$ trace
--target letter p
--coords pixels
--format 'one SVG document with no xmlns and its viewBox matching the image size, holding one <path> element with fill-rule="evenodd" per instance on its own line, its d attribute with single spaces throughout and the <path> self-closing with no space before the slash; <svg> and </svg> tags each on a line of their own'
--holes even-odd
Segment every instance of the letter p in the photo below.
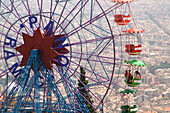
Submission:
<svg viewBox="0 0 170 113">
<path fill-rule="evenodd" d="M 37 18 L 35 16 L 31 16 L 29 17 L 30 27 L 33 28 L 33 23 L 34 25 L 37 21 Z"/>
</svg>

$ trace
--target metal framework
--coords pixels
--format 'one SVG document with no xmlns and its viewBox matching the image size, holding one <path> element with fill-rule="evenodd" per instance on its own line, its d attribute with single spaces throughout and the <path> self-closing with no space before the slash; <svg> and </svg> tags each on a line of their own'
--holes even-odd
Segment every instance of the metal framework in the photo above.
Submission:
<svg viewBox="0 0 170 113">
<path fill-rule="evenodd" d="M 36 113 L 41 113 L 42 111 L 51 112 L 51 111 L 56 112 L 62 112 L 69 113 L 73 112 L 75 108 L 73 102 L 74 99 L 69 98 L 69 101 L 72 101 L 69 105 L 67 104 L 65 99 L 62 95 L 54 81 L 51 73 L 50 70 L 47 70 L 44 65 L 39 55 L 39 50 L 31 50 L 31 54 L 27 63 L 23 70 L 22 75 L 22 77 L 18 77 L 16 81 L 16 86 L 13 87 L 8 94 L 5 101 L 2 106 L 1 109 L 2 111 L 6 111 L 8 110 L 3 108 L 8 108 L 8 107 L 11 103 L 11 102 L 15 100 L 15 105 L 13 111 L 15 113 L 21 112 L 24 111 L 36 111 Z M 49 102 L 45 104 L 44 110 L 42 110 L 43 103 L 40 100 L 40 89 L 43 83 L 40 82 L 39 77 L 42 78 L 42 75 L 44 79 L 45 78 L 48 88 L 48 96 L 51 96 L 51 90 L 57 99 L 58 99 L 56 103 Z M 80 95 L 81 94 L 76 93 L 76 90 L 72 88 L 71 88 L 72 92 L 74 92 L 75 97 L 78 103 L 79 108 L 85 113 L 90 113 L 84 101 Z M 68 95 L 67 94 L 68 98 L 70 93 L 68 87 L 64 84 L 63 84 Z M 34 87 L 35 98 L 30 95 L 30 93 L 33 88 L 31 87 Z M 27 97 L 30 97 L 34 103 L 34 104 L 31 102 L 27 102 Z M 34 74 L 33 75 L 31 78 L 30 74 L 32 68 Z M 62 71 L 62 67 L 60 67 L 61 73 Z M 67 79 L 71 82 L 72 82 L 71 79 Z M 67 75 L 64 77 L 67 78 Z M 69 86 L 72 87 L 71 85 Z"/>
<path fill-rule="evenodd" d="M 6 78 L 5 83 L 6 85 L 3 92 L 0 97 L 2 98 L 2 95 L 5 95 L 1 101 L 0 112 L 7 112 L 7 110 L 11 110 L 15 113 L 26 111 L 30 112 L 32 111 L 37 113 L 48 112 L 61 112 L 68 113 L 77 112 L 90 113 L 89 107 L 86 103 L 90 104 L 94 109 L 94 111 L 98 111 L 100 106 L 100 110 L 106 109 L 105 102 L 106 98 L 110 97 L 106 94 L 114 92 L 118 94 L 118 92 L 113 88 L 118 87 L 123 88 L 123 94 L 126 90 L 118 81 L 119 76 L 114 79 L 115 68 L 119 68 L 118 73 L 120 74 L 122 70 L 120 68 L 124 66 L 132 68 L 131 64 L 123 65 L 123 57 L 117 58 L 115 51 L 120 50 L 122 56 L 122 49 L 124 45 L 125 38 L 122 36 L 127 36 L 126 43 L 126 51 L 129 55 L 129 59 L 133 55 L 138 55 L 140 51 L 134 50 L 139 46 L 134 46 L 136 42 L 132 42 L 135 40 L 129 40 L 132 35 L 137 41 L 142 37 L 135 37 L 134 33 L 142 33 L 143 31 L 133 28 L 127 30 L 130 20 L 126 21 L 126 18 L 133 18 L 129 5 L 133 0 L 124 0 L 125 2 L 121 0 L 111 0 L 116 3 L 112 5 L 108 4 L 108 8 L 104 5 L 102 6 L 103 3 L 98 0 L 80 0 L 76 1 L 64 0 L 51 0 L 49 7 L 50 11 L 46 12 L 43 12 L 42 8 L 47 5 L 45 0 L 37 1 L 38 10 L 34 12 L 28 0 L 16 0 L 14 5 L 14 0 L 10 0 L 9 6 L 4 4 L 3 0 L 0 0 L 0 7 L 6 5 L 0 9 L 3 12 L 0 15 L 5 22 L 4 25 L 0 25 L 3 29 L 0 33 L 4 40 L 2 41 L 3 45 L 3 54 L 0 59 L 4 59 L 7 66 L 7 69 L 3 71 Z M 74 83 L 73 80 L 76 80 L 82 83 L 82 81 L 78 78 L 81 74 L 76 70 L 81 67 L 84 68 L 90 75 L 83 75 L 88 78 L 90 82 L 82 87 L 80 89 L 85 89 L 89 90 L 93 97 L 95 104 L 91 103 L 84 95 Z M 54 41 L 48 44 L 48 41 L 40 42 L 43 45 L 49 45 L 50 49 L 52 49 L 59 55 L 51 58 L 47 54 L 51 52 L 48 48 L 43 49 L 44 57 L 40 56 L 40 51 L 42 48 L 39 44 L 39 38 L 46 39 L 50 37 L 54 35 Z M 88 87 L 97 86 L 102 85 L 101 97 L 98 97 L 96 89 L 90 89 Z M 118 29 L 124 33 L 117 34 L 113 34 L 115 26 L 111 23 L 117 23 Z M 121 40 L 121 49 L 115 50 L 116 42 Z M 20 7 L 27 12 L 29 16 L 21 13 L 18 11 Z M 36 29 L 39 30 L 39 34 L 35 36 L 36 40 L 32 40 Z M 23 42 L 27 43 L 24 49 L 18 49 Z M 21 60 L 20 55 L 25 55 L 24 64 Z M 23 54 L 27 50 L 31 51 L 31 55 Z M 109 18 L 111 13 L 114 14 L 115 20 Z M 65 57 L 67 61 L 66 64 L 62 64 L 61 62 Z M 10 62 L 13 58 L 18 60 L 13 64 Z M 119 103 L 117 101 L 116 103 L 113 113 L 117 108 Z M 17 73 L 21 70 L 21 75 L 16 77 Z M 53 77 L 61 79 L 56 82 Z M 13 79 L 9 80 L 11 72 Z M 30 46 L 33 42 L 38 42 L 34 45 Z M 0 78 L 4 80 L 3 75 L 0 75 Z M 13 17 L 16 21 L 15 22 L 11 21 Z M 52 69 L 54 69 L 57 73 L 53 73 Z M 122 107 L 122 112 L 126 106 L 126 105 Z M 6 13 L 10 13 L 8 18 L 5 14 L 9 15 Z M 107 23 L 102 26 L 103 21 Z M 89 11 L 89 16 L 85 13 Z M 120 95 L 122 100 L 124 95 Z M 52 101 L 52 97 L 54 97 L 55 101 Z M 19 1 L 20 5 L 15 3 Z M 27 39 L 22 42 L 21 39 Z M 47 66 L 48 62 L 52 63 Z M 128 11 L 129 15 L 125 15 Z M 62 85 L 62 89 L 60 89 L 60 85 Z M 24 67 L 19 67 L 19 64 Z M 127 82 L 124 82 L 129 86 Z M 110 66 L 112 67 L 110 71 Z M 10 106 L 14 103 L 12 107 Z M 135 21 L 134 23 L 136 28 Z M 70 50 L 66 48 L 70 48 Z M 127 103 L 129 99 L 127 99 Z"/>
</svg>

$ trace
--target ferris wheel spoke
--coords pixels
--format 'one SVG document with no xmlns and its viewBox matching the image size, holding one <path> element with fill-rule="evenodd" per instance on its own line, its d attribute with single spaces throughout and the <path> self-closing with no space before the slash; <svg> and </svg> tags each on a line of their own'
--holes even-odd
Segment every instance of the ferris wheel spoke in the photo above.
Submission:
<svg viewBox="0 0 170 113">
<path fill-rule="evenodd" d="M 110 13 L 111 12 L 115 9 L 123 5 L 121 4 L 117 6 L 117 4 L 116 4 L 114 5 L 110 8 L 105 11 L 108 11 L 104 13 L 104 12 L 101 13 L 93 18 L 91 19 L 93 20 L 89 20 L 83 23 L 82 24 L 82 25 L 67 33 L 68 35 L 69 36 L 70 36 L 81 30 L 83 28 L 84 28 L 89 25 L 101 18 L 105 16 L 105 15 Z M 113 9 L 112 10 L 112 8 L 113 8 Z"/>
<path fill-rule="evenodd" d="M 97 29 L 96 31 L 92 29 L 94 28 L 89 29 L 91 28 L 81 28 L 92 34 L 96 37 L 102 38 L 104 35 L 105 37 L 109 36 L 100 32 L 97 32 Z M 100 37 L 100 35 L 101 35 L 101 36 Z"/>
<path fill-rule="evenodd" d="M 83 83 L 80 79 L 80 78 L 77 77 L 71 70 L 75 71 L 73 70 L 75 69 L 69 68 L 70 69 L 66 68 L 72 73 L 70 74 L 74 74 L 73 75 L 76 79 L 80 81 L 81 85 L 82 83 L 84 87 L 85 88 L 90 91 L 91 95 L 92 93 L 93 95 L 96 99 L 100 100 L 89 88 L 88 86 Z M 76 71 L 78 74 L 82 75 L 82 74 Z M 91 78 L 88 79 L 93 80 Z M 85 75 L 84 74 L 84 76 L 85 76 Z"/>
<path fill-rule="evenodd" d="M 29 14 L 30 16 L 31 14 L 31 12 L 28 1 L 26 0 L 27 10 L 27 11 Z M 23 2 L 24 4 L 24 1 Z"/>
<path fill-rule="evenodd" d="M 37 3 L 40 14 L 39 23 L 39 25 L 40 27 L 42 22 L 42 27 L 45 28 L 44 25 L 43 21 L 42 20 L 42 14 L 41 16 L 42 12 L 43 0 L 41 0 L 41 3 L 40 0 L 37 0 Z"/>
<path fill-rule="evenodd" d="M 116 59 L 113 57 L 104 56 L 92 54 L 92 55 L 90 53 L 86 53 L 74 52 L 72 50 L 72 54 L 73 52 L 76 56 L 77 54 L 84 55 L 90 55 L 95 57 L 98 58 L 102 59 L 100 58 L 104 59 L 108 59 L 115 60 L 113 59 L 118 60 L 123 60 L 121 59 Z"/>
<path fill-rule="evenodd" d="M 71 20 L 69 20 L 68 24 L 65 26 L 61 32 L 61 33 L 65 31 L 65 29 L 71 24 L 69 23 L 73 23 L 71 22 L 75 19 L 76 15 L 77 17 L 78 15 L 81 11 L 83 8 L 84 6 L 85 8 L 85 6 L 88 2 L 90 0 L 87 0 L 83 5 L 82 7 L 81 5 L 81 7 L 73 17 Z M 80 0 L 80 1 L 81 1 L 82 0 Z M 74 8 L 74 10 L 75 10 L 75 9 Z M 60 23 L 60 25 L 61 25 L 61 24 Z"/>
<path fill-rule="evenodd" d="M 113 62 L 105 61 L 101 61 L 98 57 L 99 60 L 92 59 L 88 58 L 82 58 L 75 56 L 70 56 L 73 58 L 84 60 L 85 60 L 93 62 L 97 62 L 101 63 L 112 64 L 113 66 L 114 63 Z M 68 57 L 68 56 L 67 55 L 67 57 Z"/>
<path fill-rule="evenodd" d="M 72 75 L 81 82 L 81 80 L 72 71 L 74 71 L 74 69 L 70 67 L 68 68 L 67 69 L 72 73 Z M 96 82 L 95 78 L 88 77 L 90 80 L 93 80 L 93 82 Z M 86 86 L 84 83 L 82 83 L 84 85 L 85 88 L 89 89 L 88 86 Z M 78 74 L 83 75 L 77 71 L 74 72 L 78 73 Z M 97 82 L 98 84 L 99 82 Z M 71 70 L 73 70 L 71 71 Z M 84 75 L 85 76 L 85 75 Z M 101 83 L 101 82 L 100 82 Z M 102 85 L 102 84 L 101 84 Z"/>
<path fill-rule="evenodd" d="M 80 59 L 86 60 L 87 60 L 87 61 L 90 66 L 91 70 L 93 70 L 94 72 L 94 70 L 91 65 L 90 61 L 94 62 L 95 64 L 96 62 L 96 66 L 98 61 L 101 65 L 108 79 L 109 79 L 109 77 L 105 68 L 104 67 L 103 63 L 109 64 L 113 64 L 114 66 L 114 63 L 110 62 L 101 61 L 99 57 L 97 61 L 97 58 L 96 60 L 90 59 L 90 57 L 86 58 L 82 58 Z M 72 56 L 73 58 L 75 57 L 73 56 Z M 96 78 L 98 79 L 97 76 Z M 95 74 L 95 76 L 96 76 L 96 75 Z"/>
<path fill-rule="evenodd" d="M 95 55 L 98 50 L 99 52 L 97 55 L 99 55 L 103 50 L 109 43 L 111 41 L 110 39 L 107 43 L 106 41 L 107 44 L 103 44 L 106 45 L 104 47 L 102 45 L 103 41 L 103 39 L 92 52 L 88 57 L 89 59 L 94 53 Z M 100 51 L 99 50 L 102 46 L 103 47 L 103 49 Z M 90 63 L 89 65 L 91 66 Z M 100 46 L 101 46 L 101 47 L 100 48 Z M 89 61 L 88 62 L 89 64 Z"/>
<path fill-rule="evenodd" d="M 50 22 L 52 18 L 53 17 L 52 14 L 52 1 L 54 0 L 51 0 L 50 7 Z M 56 4 L 57 6 L 57 3 Z M 55 10 L 54 9 L 54 11 L 55 11 Z"/>
<path fill-rule="evenodd" d="M 103 42 L 104 40 L 101 41 L 93 51 L 91 54 L 90 56 L 89 54 L 89 58 L 94 54 L 100 55 L 110 44 L 111 39 L 106 42 Z M 116 36 L 112 36 L 115 38 L 120 37 L 118 36 L 127 35 L 125 34 L 120 34 Z M 103 44 L 102 45 L 102 43 L 103 43 Z"/>
<path fill-rule="evenodd" d="M 29 12 L 29 10 L 25 4 L 23 0 L 21 0 L 23 5 L 24 5 L 25 9 L 26 7 L 27 12 Z"/>
<path fill-rule="evenodd" d="M 4 27 L 2 28 L 10 29 L 9 27 L 2 24 L 0 24 L 0 26 Z M 11 29 L 12 32 L 16 33 L 20 35 L 22 35 L 20 33 L 16 31 Z M 2 35 L 6 35 L 4 33 L 0 32 Z"/>
<path fill-rule="evenodd" d="M 31 14 L 30 13 L 30 9 L 28 4 L 27 2 L 27 6 L 23 0 L 21 0 L 25 8 L 29 14 L 30 16 Z"/>
<path fill-rule="evenodd" d="M 66 1 L 63 7 L 60 15 L 58 19 L 57 24 L 56 26 L 60 26 L 59 25 L 60 21 L 66 8 L 67 2 L 68 1 Z M 54 31 L 58 30 L 57 29 L 57 27 L 55 29 Z M 65 19 L 66 19 L 66 18 L 65 17 Z M 64 20 L 63 19 L 63 21 L 64 21 Z M 61 25 L 61 24 L 60 23 L 60 25 Z"/>
<path fill-rule="evenodd" d="M 43 14 L 47 13 L 42 11 L 44 10 L 42 9 L 43 7 L 43 0 L 41 0 L 41 3 L 40 0 L 37 0 L 37 2 L 39 13 L 39 23 L 38 21 L 39 27 L 42 26 L 42 28 L 45 28 L 45 22 L 46 24 L 50 22 L 49 21 L 51 21 L 51 19 L 52 19 L 50 15 L 51 15 L 51 11 L 50 14 L 49 16 L 47 16 L 49 20 L 48 22 L 47 23 L 47 18 L 42 19 L 44 18 L 41 17 L 47 17 L 44 15 Z M 43 29 L 45 35 L 46 32 L 45 29 Z M 36 28 L 38 28 L 37 25 Z M 50 6 L 52 7 L 51 4 Z M 45 4 L 45 3 L 44 2 L 44 4 Z M 51 10 L 52 10 L 52 9 L 51 8 Z M 36 24 L 35 23 L 35 25 L 36 25 Z"/>
<path fill-rule="evenodd" d="M 22 45 L 24 43 L 21 41 L 19 41 L 19 38 L 17 41 L 16 39 L 16 43 L 19 45 Z M 0 32 L 1 35 L 5 36 L 6 39 L 7 37 L 10 38 L 10 35 L 6 36 L 5 34 Z M 11 47 L 4 45 L 7 46 L 5 47 L 9 49 L 13 49 L 15 48 Z M 0 41 L 3 43 L 8 43 L 5 41 Z M 5 46 L 0 46 L 0 47 L 4 47 Z M 20 39 L 20 40 L 21 40 L 22 39 Z"/>
<path fill-rule="evenodd" d="M 91 27 L 94 27 L 102 31 L 101 31 L 106 33 L 110 35 L 112 33 L 108 32 L 108 30 L 105 30 L 105 29 L 99 26 L 92 23 L 91 23 Z M 95 34 L 95 33 L 93 33 L 94 31 L 93 29 L 87 29 L 86 27 L 82 27 L 82 29 L 84 29 L 90 32 L 92 32 L 92 34 L 94 34 L 97 35 L 98 33 Z M 91 3 L 91 15 L 90 15 L 90 20 L 92 20 L 92 14 L 93 12 L 92 12 L 92 8 L 93 6 L 92 5 L 93 3 Z M 80 24 L 81 27 L 82 23 Z M 94 30 L 97 31 L 97 30 Z M 93 1 L 92 1 L 93 2 Z M 86 18 L 87 19 L 87 18 Z M 92 32 L 93 31 L 93 32 Z M 100 37 L 100 36 L 99 37 Z"/>
<path fill-rule="evenodd" d="M 104 40 L 106 40 L 106 39 L 116 38 L 119 37 L 121 34 L 120 35 L 115 35 L 115 36 L 108 36 L 103 38 L 97 38 L 97 39 L 90 39 L 91 40 L 81 41 L 81 42 L 75 42 L 75 43 L 72 43 L 68 45 L 68 46 L 73 46 L 73 45 L 82 45 L 82 44 L 93 43 L 98 41 L 101 41 L 100 44 L 99 43 L 96 49 L 98 48 L 99 45 L 101 45 L 101 44 Z M 54 48 L 57 49 L 58 47 Z M 67 46 L 67 45 L 66 45 Z"/>
<path fill-rule="evenodd" d="M 31 10 L 30 9 L 28 1 L 26 1 L 26 3 L 22 0 L 22 2 L 24 6 L 24 7 L 26 10 L 29 16 L 30 15 L 31 16 L 33 14 Z M 30 30 L 28 31 L 33 33 L 33 31 L 31 31 L 31 29 L 27 26 L 25 25 L 27 24 L 25 24 L 20 20 L 22 24 L 20 25 L 23 25 L 27 33 L 28 33 L 27 30 Z M 38 28 L 38 27 L 35 23 L 36 28 Z M 38 6 L 40 5 L 38 3 L 40 2 L 37 2 Z M 17 10 L 15 10 L 17 14 L 18 14 Z M 41 15 L 41 10 L 40 12 L 40 17 Z M 39 25 L 40 27 L 40 22 Z"/>
<path fill-rule="evenodd" d="M 12 29 L 13 27 L 15 31 L 19 31 L 16 29 L 20 27 L 19 26 L 15 26 L 17 27 L 13 26 L 13 25 L 10 21 L 5 18 L 2 14 L 0 14 L 1 16 L 5 21 L 6 22 L 11 25 L 9 26 L 12 26 Z M 18 33 L 21 35 L 19 32 Z"/>
<path fill-rule="evenodd" d="M 53 0 L 51 0 L 51 5 L 50 10 L 51 14 L 50 12 L 50 17 L 54 17 L 53 16 L 58 4 L 59 4 L 59 0 L 56 0 L 56 3 L 53 10 L 52 9 L 52 4 Z M 66 2 L 67 4 L 67 1 Z"/>
<path fill-rule="evenodd" d="M 108 71 L 103 64 L 103 62 L 101 62 L 100 58 L 98 58 L 100 62 L 101 67 L 102 65 L 102 70 L 103 68 L 105 75 L 106 73 L 107 78 L 110 79 L 108 73 Z M 113 65 L 114 65 L 114 64 L 113 63 Z"/>
<path fill-rule="evenodd" d="M 10 69 L 5 69 L 7 70 L 3 70 L 0 74 L 0 78 L 2 78 L 9 73 L 10 73 L 9 70 Z"/>
<path fill-rule="evenodd" d="M 56 31 L 59 27 L 60 26 L 65 22 L 63 21 L 67 21 L 66 20 L 72 13 L 76 8 L 77 6 L 78 8 L 79 3 L 80 5 L 81 0 L 79 0 L 77 3 L 67 15 L 64 19 L 60 24 L 57 24 L 58 26 L 57 25 L 54 31 L 55 33 Z M 64 9 L 63 8 L 63 10 L 64 10 Z"/>
<path fill-rule="evenodd" d="M 56 68 L 54 68 L 59 73 L 62 79 L 62 81 L 64 81 L 64 83 L 63 84 L 66 84 L 65 90 L 67 90 L 68 87 L 70 92 L 73 92 L 71 90 L 72 87 L 69 87 L 69 84 L 71 84 L 69 80 L 70 80 L 70 76 L 67 76 L 67 74 L 66 73 L 64 74 L 63 69 L 62 72 L 60 72 L 61 71 L 61 68 L 60 68 L 60 71 L 57 70 Z M 67 81 L 69 81 L 69 84 L 68 83 Z M 66 92 L 67 92 L 67 91 Z M 67 94 L 68 94 L 68 93 Z"/>
<path fill-rule="evenodd" d="M 97 31 L 92 30 L 94 29 L 85 28 L 81 28 L 85 30 L 96 37 L 102 38 L 103 35 L 104 36 L 106 37 L 107 35 L 102 34 L 98 32 L 97 34 Z M 100 36 L 101 34 L 102 36 Z"/>
<path fill-rule="evenodd" d="M 122 64 L 115 63 L 110 61 L 110 58 L 111 60 L 118 60 L 119 61 L 119 60 L 121 61 L 121 59 L 115 59 L 111 57 L 104 57 L 102 56 L 101 57 L 97 55 L 92 55 L 92 58 L 94 56 L 96 57 L 96 59 L 93 58 L 93 59 L 90 59 L 90 58 L 81 58 L 81 57 L 77 57 L 77 55 L 68 56 L 68 55 L 66 55 L 67 57 L 71 57 L 76 59 L 85 60 L 85 61 L 90 61 L 90 62 L 97 62 L 97 63 L 101 63 L 101 65 L 103 65 L 103 63 L 107 65 L 107 64 L 112 64 L 113 65 L 115 64 L 115 65 L 122 65 L 122 66 L 127 66 L 127 65 L 122 65 Z M 109 60 L 108 62 L 107 60 Z M 81 54 L 81 53 L 80 53 Z M 88 55 L 89 55 L 89 54 Z M 98 60 L 97 59 L 98 59 Z"/>
<path fill-rule="evenodd" d="M 21 19 L 22 17 L 21 16 L 16 9 L 16 7 L 14 5 L 13 3 L 12 6 L 14 10 L 16 13 L 16 15 L 13 11 L 11 12 L 22 24 L 22 25 L 26 26 L 24 27 L 26 32 L 28 33 L 30 31 L 29 26 L 28 28 L 23 21 Z M 28 29 L 29 31 L 27 31 Z M 11 1 L 12 0 L 10 0 L 10 1 Z M 9 10 L 10 10 L 10 9 L 9 8 Z"/>
<path fill-rule="evenodd" d="M 86 67 L 81 66 L 75 62 L 73 61 L 69 61 L 73 63 L 74 63 L 74 64 L 79 66 L 83 68 L 91 73 L 93 73 L 97 76 L 100 77 L 106 81 L 108 80 L 108 79 L 102 76 L 97 73 L 94 73 L 96 72 L 89 70 L 91 69 L 84 68 Z M 94 82 L 101 82 L 99 81 L 94 80 L 97 78 L 93 78 Z M 80 72 L 75 71 L 78 73 Z M 99 79 L 102 81 L 104 80 Z M 92 79 L 92 78 L 91 77 L 91 79 Z"/>
<path fill-rule="evenodd" d="M 96 63 L 93 63 L 88 60 L 87 62 L 89 65 L 91 70 L 92 70 L 95 76 L 99 83 L 100 79 L 99 81 L 100 77 L 97 76 L 96 73 L 94 73 L 96 70 L 94 69 L 96 69 L 93 65 L 97 66 L 96 65 Z M 93 67 L 94 67 L 94 68 L 93 69 Z"/>
<path fill-rule="evenodd" d="M 105 33 L 109 34 L 110 36 L 111 34 L 112 33 L 108 32 L 110 30 L 107 30 L 107 29 L 94 24 L 91 24 L 91 25 Z"/>
<path fill-rule="evenodd" d="M 106 36 L 108 37 L 94 39 L 87 40 L 85 41 L 77 42 L 69 44 L 69 46 L 78 45 L 89 43 L 93 43 L 99 41 L 101 41 L 107 39 L 111 39 L 113 37 L 111 36 Z"/>
<path fill-rule="evenodd" d="M 57 25 L 58 27 L 61 19 L 61 17 L 62 17 L 67 4 L 67 1 L 66 1 L 63 8 L 57 21 L 57 23 L 56 27 L 54 31 L 55 32 L 57 28 Z M 57 6 L 59 4 L 59 0 L 57 0 L 56 5 L 55 3 L 55 7 L 53 11 L 52 16 L 53 16 Z"/>
<path fill-rule="evenodd" d="M 12 11 L 12 8 L 10 10 L 8 8 L 7 4 L 6 5 L 4 1 L 0 1 L 0 6 L 1 6 L 1 8 L 3 8 L 3 10 L 9 10 L 9 11 L 5 12 L 5 13 L 1 13 L 2 15 L 10 13 L 10 11 Z M 1 10 L 2 10 L 2 9 Z"/>
<path fill-rule="evenodd" d="M 104 79 L 105 81 L 109 81 L 110 79 L 107 79 L 106 77 L 102 76 L 100 74 L 96 73 L 86 68 L 86 67 L 80 66 L 80 65 L 73 61 L 69 61 L 73 63 L 76 65 L 80 66 L 81 67 L 88 71 L 88 72 L 90 72 L 90 73 L 95 73 L 98 77 L 102 78 L 102 80 L 100 81 L 105 82 L 103 81 Z M 111 81 L 112 84 L 116 85 L 124 89 L 125 88 L 113 81 Z M 86 77 L 94 81 L 94 82 L 98 82 L 98 81 L 96 81 L 96 78 L 90 78 L 89 76 L 84 75 Z M 75 71 L 76 73 L 80 74 L 78 71 Z M 104 84 L 102 82 L 101 85 L 103 85 L 104 86 Z M 70 68 L 69 69 L 74 70 Z M 107 85 L 106 88 L 108 88 Z M 99 82 L 100 83 L 100 82 Z"/>
<path fill-rule="evenodd" d="M 26 6 L 23 0 L 22 1 L 29 15 L 31 16 L 33 13 L 30 9 L 29 5 L 28 0 L 26 0 Z M 28 27 L 23 24 L 26 30 L 27 28 L 30 32 L 31 31 L 29 27 Z M 35 27 L 38 28 L 38 27 L 35 23 Z M 37 4 L 38 4 L 38 3 L 37 2 Z M 17 10 L 16 11 L 17 13 Z M 41 17 L 41 14 L 40 15 Z M 40 25 L 40 24 L 39 23 L 39 25 Z M 32 27 L 32 29 L 33 29 L 33 28 Z M 32 32 L 33 32 L 33 31 L 32 30 Z"/>
<path fill-rule="evenodd" d="M 81 91 L 80 92 L 79 90 L 80 94 L 87 103 L 91 105 L 90 106 L 94 108 L 95 110 L 94 104 L 93 106 L 92 102 L 91 102 L 86 98 L 88 97 L 89 98 L 91 97 L 87 94 Z M 97 99 L 98 99 L 98 98 L 97 97 Z M 100 102 L 100 99 L 99 100 Z"/>
<path fill-rule="evenodd" d="M 79 24 L 81 25 L 82 24 L 83 14 L 83 8 L 80 13 L 80 20 Z M 83 1 L 81 1 L 81 6 L 83 6 Z"/>
<path fill-rule="evenodd" d="M 105 42 L 102 40 L 93 51 L 91 54 L 90 56 L 89 54 L 89 59 L 93 53 L 94 54 L 100 55 L 107 46 L 108 46 L 112 39 L 109 39 L 109 40 Z"/>
<path fill-rule="evenodd" d="M 92 78 L 85 75 L 82 75 L 86 77 L 90 80 L 91 80 L 99 85 L 99 84 L 104 87 L 107 88 L 108 88 L 112 91 L 113 91 L 118 94 L 119 92 L 116 91 L 110 88 L 103 83 L 105 82 L 100 82 L 96 81 L 95 77 L 93 80 Z M 91 92 L 90 88 L 88 86 L 84 85 L 84 88 L 88 89 L 94 96 L 96 95 L 92 93 L 94 92 Z M 74 69 L 70 68 L 69 67 L 70 71 L 72 71 L 70 70 L 74 71 Z M 75 74 L 74 76 L 79 80 L 79 79 Z M 76 73 L 80 74 L 82 73 L 80 73 L 76 71 Z M 100 100 L 97 96 L 96 98 Z M 74 74 L 73 72 L 72 74 Z M 109 80 L 108 82 L 110 82 Z M 84 67 L 84 69 L 85 69 L 85 68 Z M 82 84 L 83 84 L 83 83 L 82 82 Z M 117 85 L 117 84 L 116 83 L 116 85 Z M 123 87 L 122 86 L 122 88 L 123 88 Z"/>
</svg>

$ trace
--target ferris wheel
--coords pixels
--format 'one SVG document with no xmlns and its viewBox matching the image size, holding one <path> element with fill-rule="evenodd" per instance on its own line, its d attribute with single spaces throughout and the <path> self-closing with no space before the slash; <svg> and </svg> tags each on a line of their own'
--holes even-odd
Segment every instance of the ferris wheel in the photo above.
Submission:
<svg viewBox="0 0 170 113">
<path fill-rule="evenodd" d="M 132 79 L 132 83 L 129 82 L 129 75 L 125 77 L 120 75 L 126 71 L 124 70 L 130 71 L 139 72 L 140 66 L 146 65 L 142 61 L 138 60 L 142 45 L 141 44 L 141 38 L 140 34 L 143 30 L 138 29 L 133 19 L 129 4 L 134 0 L 67 0 L 11 0 L 9 1 L 1 0 L 0 19 L 0 38 L 1 36 L 0 45 L 1 55 L 0 59 L 1 64 L 0 83 L 1 87 L 0 99 L 1 97 L 0 106 L 1 111 L 10 111 L 15 113 L 22 112 L 35 112 L 39 113 L 46 112 L 64 112 L 68 113 L 81 112 L 85 113 L 105 111 L 112 112 L 116 112 L 121 110 L 125 111 L 130 108 L 127 104 L 130 100 L 128 97 L 122 106 L 121 102 L 125 95 L 126 92 L 127 94 L 137 92 L 137 90 L 127 88 L 127 84 L 130 87 L 135 87 L 141 83 L 134 82 L 142 80 L 140 78 Z M 108 101 L 112 96 L 115 100 L 112 104 L 112 108 L 108 107 Z M 128 23 L 133 23 L 135 27 L 130 28 L 128 27 L 134 26 Z M 135 104 L 131 109 L 136 108 Z M 131 56 L 135 56 L 132 60 Z"/>
</svg>

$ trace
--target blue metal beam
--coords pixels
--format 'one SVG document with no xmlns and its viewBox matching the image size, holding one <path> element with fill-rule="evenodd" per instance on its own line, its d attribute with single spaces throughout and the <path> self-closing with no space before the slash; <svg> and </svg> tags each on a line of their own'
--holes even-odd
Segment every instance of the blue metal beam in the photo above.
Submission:
<svg viewBox="0 0 170 113">
<path fill-rule="evenodd" d="M 20 76 L 15 80 L 16 84 L 15 87 L 14 85 L 6 98 L 5 102 L 3 102 L 3 106 L 1 107 L 1 111 L 3 111 L 7 109 L 9 109 L 10 104 L 15 100 L 16 100 L 14 109 L 13 110 L 14 113 L 17 113 L 21 111 L 22 110 L 27 110 L 29 109 L 24 109 L 26 105 L 28 102 L 26 102 L 27 97 L 31 96 L 30 95 L 31 90 L 32 91 L 34 85 L 35 95 L 35 104 L 35 108 L 34 109 L 32 104 L 32 108 L 30 110 L 36 111 L 36 113 L 40 113 L 43 111 L 44 111 L 41 107 L 42 103 L 40 101 L 40 89 L 38 77 L 41 75 L 44 77 L 49 87 L 49 91 L 50 89 L 58 100 L 58 106 L 53 110 L 49 108 L 48 107 L 46 111 L 53 111 L 60 112 L 69 113 L 73 112 L 73 109 L 69 106 L 71 105 L 67 104 L 64 98 L 58 88 L 53 79 L 52 74 L 51 76 L 51 71 L 46 69 L 39 55 L 37 54 L 39 53 L 38 50 L 32 50 L 29 58 L 26 65 L 23 70 L 22 75 Z M 34 74 L 32 78 L 30 78 L 30 73 L 31 69 L 33 70 Z M 30 105 L 30 103 L 29 101 L 29 105 Z M 33 102 L 31 102 L 32 103 L 33 104 Z"/>
</svg>

